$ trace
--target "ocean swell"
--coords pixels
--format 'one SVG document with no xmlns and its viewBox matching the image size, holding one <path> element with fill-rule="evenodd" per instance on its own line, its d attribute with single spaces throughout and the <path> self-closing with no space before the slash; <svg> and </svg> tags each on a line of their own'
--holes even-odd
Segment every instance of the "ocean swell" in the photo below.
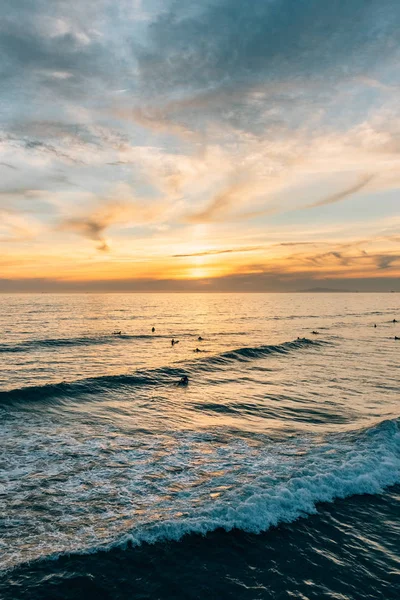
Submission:
<svg viewBox="0 0 400 600">
<path fill-rule="evenodd" d="M 5 344 L 0 344 L 0 354 L 5 353 L 10 353 L 29 352 L 33 350 L 44 349 L 55 349 L 64 347 L 68 347 L 113 344 L 134 340 L 143 339 L 143 340 L 160 338 L 169 340 L 170 336 L 165 335 L 147 334 L 137 335 L 125 334 L 113 334 L 93 336 L 86 336 L 66 338 L 50 338 L 29 340 L 13 344 L 9 343 Z"/>
<path fill-rule="evenodd" d="M 238 361 L 242 362 L 261 358 L 273 354 L 284 354 L 310 346 L 317 346 L 323 343 L 304 338 L 278 345 L 266 345 L 250 348 L 244 347 L 217 355 L 208 356 L 189 363 L 184 362 L 178 367 L 167 367 L 128 374 L 95 377 L 69 382 L 63 382 L 34 386 L 30 386 L 3 391 L 0 391 L 0 404 L 5 405 L 17 402 L 44 401 L 63 398 L 74 399 L 82 395 L 92 395 L 104 391 L 120 388 L 124 386 L 136 387 L 143 386 L 169 385 L 175 382 L 177 378 L 187 373 L 191 374 L 200 371 L 215 370 L 215 366 L 221 366 Z"/>
</svg>

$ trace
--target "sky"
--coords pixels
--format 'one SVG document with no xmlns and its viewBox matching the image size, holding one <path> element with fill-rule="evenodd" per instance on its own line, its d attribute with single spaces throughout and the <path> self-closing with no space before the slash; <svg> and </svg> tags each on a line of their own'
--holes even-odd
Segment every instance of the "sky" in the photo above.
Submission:
<svg viewBox="0 0 400 600">
<path fill-rule="evenodd" d="M 302 291 L 316 288 L 367 291 L 400 291 L 400 2 L 394 0 L 75 0 L 2 0 L 0 11 L 0 292 L 58 291 Z"/>
</svg>

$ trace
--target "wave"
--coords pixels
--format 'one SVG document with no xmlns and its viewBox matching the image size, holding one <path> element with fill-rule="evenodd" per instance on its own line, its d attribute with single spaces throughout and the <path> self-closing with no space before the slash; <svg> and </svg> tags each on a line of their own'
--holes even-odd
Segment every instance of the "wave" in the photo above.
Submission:
<svg viewBox="0 0 400 600">
<path fill-rule="evenodd" d="M 242 362 L 260 358 L 273 354 L 287 354 L 292 351 L 304 348 L 308 346 L 319 346 L 325 343 L 302 338 L 290 342 L 286 342 L 279 345 L 266 345 L 255 347 L 245 347 L 200 359 L 190 363 L 185 362 L 179 367 L 164 367 L 159 369 L 139 371 L 134 374 L 111 375 L 89 378 L 68 382 L 66 381 L 36 386 L 28 386 L 4 391 L 0 391 L 0 404 L 10 404 L 17 402 L 42 401 L 65 398 L 71 399 L 83 395 L 91 395 L 126 386 L 133 387 L 170 384 L 183 375 L 207 370 L 211 371 L 236 361 Z"/>
<path fill-rule="evenodd" d="M 286 354 L 293 350 L 310 345 L 321 345 L 325 342 L 316 342 L 306 338 L 298 338 L 298 339 L 290 342 L 286 342 L 278 345 L 268 345 L 253 347 L 245 347 L 220 354 L 217 358 L 224 360 L 237 360 L 242 361 L 244 360 L 261 358 L 270 354 Z"/>
<path fill-rule="evenodd" d="M 92 336 L 87 336 L 67 338 L 41 339 L 31 340 L 14 344 L 0 344 L 0 353 L 28 352 L 35 349 L 59 348 L 63 347 L 96 345 L 116 343 L 132 340 L 161 338 L 168 339 L 172 336 L 166 335 L 147 334 L 137 335 L 123 334 L 119 335 L 111 334 L 106 335 Z"/>
<path fill-rule="evenodd" d="M 138 530 L 134 530 L 108 547 L 138 545 L 144 542 L 151 543 L 159 541 L 178 541 L 188 534 L 205 534 L 218 529 L 229 531 L 236 529 L 251 533 L 259 534 L 278 524 L 292 522 L 302 517 L 318 513 L 318 503 L 332 503 L 336 499 L 342 499 L 356 495 L 375 495 L 381 493 L 387 487 L 400 483 L 400 418 L 383 422 L 362 432 L 355 447 L 345 454 L 342 462 L 333 467 L 320 462 L 316 467 L 305 469 L 298 476 L 265 491 L 260 484 L 254 484 L 250 493 L 246 499 L 235 505 L 221 501 L 194 517 L 181 520 L 171 520 L 158 523 L 150 523 Z"/>
<path fill-rule="evenodd" d="M 196 513 L 195 508 L 189 516 L 161 521 L 143 523 L 112 542 L 93 547 L 77 549 L 72 552 L 77 555 L 92 554 L 118 548 L 125 549 L 147 544 L 173 541 L 178 542 L 188 535 L 205 535 L 218 530 L 230 531 L 238 530 L 254 534 L 259 534 L 284 523 L 291 523 L 303 517 L 318 513 L 318 505 L 322 503 L 332 503 L 337 499 L 343 499 L 358 495 L 376 495 L 382 493 L 384 489 L 400 483 L 400 418 L 382 422 L 368 429 L 354 433 L 354 439 L 339 438 L 339 443 L 332 443 L 325 448 L 328 457 L 320 457 L 299 469 L 298 474 L 288 480 L 275 483 L 270 488 L 265 487 L 265 473 L 261 472 L 259 480 L 247 485 L 243 497 L 238 494 L 225 500 L 215 501 Z M 341 448 L 343 453 L 342 460 L 330 460 L 329 455 Z M 57 553 L 44 558 L 50 561 L 59 558 L 64 553 Z"/>
<path fill-rule="evenodd" d="M 138 530 L 134 530 L 119 540 L 107 546 L 107 548 L 132 546 L 160 541 L 178 541 L 188 534 L 204 534 L 220 529 L 227 531 L 235 529 L 257 534 L 279 524 L 292 522 L 301 517 L 317 513 L 317 505 L 324 502 L 331 503 L 336 499 L 343 499 L 354 495 L 379 494 L 387 487 L 400 483 L 400 418 L 380 424 L 361 433 L 361 441 L 360 446 L 347 453 L 342 463 L 331 469 L 323 468 L 320 462 L 317 472 L 306 472 L 266 491 L 256 484 L 247 498 L 235 506 L 222 502 L 217 502 L 210 508 L 191 518 L 165 521 L 160 523 L 150 523 Z"/>
</svg>

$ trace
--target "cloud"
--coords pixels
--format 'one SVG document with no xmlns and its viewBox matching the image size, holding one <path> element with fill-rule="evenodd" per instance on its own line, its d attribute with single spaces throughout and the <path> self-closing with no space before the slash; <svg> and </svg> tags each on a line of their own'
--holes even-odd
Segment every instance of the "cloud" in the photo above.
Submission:
<svg viewBox="0 0 400 600">
<path fill-rule="evenodd" d="M 238 183 L 233 183 L 215 196 L 209 206 L 199 212 L 193 214 L 188 217 L 189 222 L 199 223 L 217 220 L 224 216 L 229 210 L 239 199 L 239 195 L 244 189 L 244 184 Z"/>
<path fill-rule="evenodd" d="M 4 162 L 0 162 L 0 166 L 6 167 L 12 170 L 18 170 L 17 167 L 14 166 L 10 164 Z"/>
<path fill-rule="evenodd" d="M 253 218 L 259 214 L 265 214 L 273 212 L 276 210 L 272 208 L 249 211 L 245 213 L 240 212 L 241 208 L 252 202 L 265 198 L 268 194 L 268 183 L 272 188 L 272 183 L 258 174 L 249 166 L 248 170 L 244 167 L 237 167 L 235 170 L 235 162 L 240 162 L 235 159 L 230 166 L 230 170 L 226 173 L 221 173 L 222 182 L 217 182 L 222 189 L 215 194 L 210 202 L 206 207 L 191 213 L 186 216 L 187 223 L 196 223 L 217 222 L 230 220 L 234 221 Z"/>
<path fill-rule="evenodd" d="M 100 251 L 109 251 L 109 246 L 105 239 L 103 234 L 107 227 L 113 223 L 119 221 L 115 213 L 111 215 L 96 215 L 85 217 L 66 219 L 60 227 L 60 229 L 72 231 L 79 234 L 88 239 L 98 242 L 97 249 Z"/>
<path fill-rule="evenodd" d="M 377 267 L 384 270 L 390 268 L 395 263 L 400 263 L 400 255 L 395 255 L 391 254 L 393 255 L 384 255 L 376 256 L 375 259 Z"/>
<path fill-rule="evenodd" d="M 354 259 L 354 257 L 346 255 L 339 251 L 330 251 L 324 253 L 306 257 L 306 260 L 316 265 L 331 263 L 333 262 L 343 266 L 347 266 L 351 264 Z"/>
<path fill-rule="evenodd" d="M 400 11 L 398 4 L 392 0 L 335 0 L 328 5 L 318 0 L 278 0 L 263 2 L 244 3 L 240 0 L 212 0 L 202 5 L 181 0 L 176 2 L 153 22 L 149 32 L 151 43 L 138 50 L 139 67 L 143 85 L 153 92 L 192 88 L 218 87 L 246 81 L 257 82 L 263 77 L 275 81 L 289 77 L 316 76 L 365 76 L 381 58 L 394 53 L 399 39 Z"/>
<path fill-rule="evenodd" d="M 171 256 L 174 258 L 198 257 L 205 256 L 212 256 L 216 255 L 236 253 L 249 252 L 258 251 L 266 248 L 262 246 L 251 246 L 249 247 L 239 247 L 231 249 L 215 250 L 191 253 L 187 254 L 176 254 Z"/>
<path fill-rule="evenodd" d="M 0 206 L 0 242 L 24 242 L 32 239 L 40 233 L 42 229 L 39 223 L 21 212 L 16 210 L 1 208 Z"/>
<path fill-rule="evenodd" d="M 374 175 L 365 175 L 355 184 L 337 193 L 330 195 L 323 199 L 313 203 L 307 205 L 303 208 L 312 208 L 320 206 L 323 206 L 335 203 L 345 199 L 345 198 L 354 194 L 366 187 L 370 181 L 374 178 Z"/>
<path fill-rule="evenodd" d="M 136 200 L 125 200 L 109 199 L 104 201 L 90 211 L 83 214 L 71 217 L 64 217 L 58 225 L 57 229 L 63 231 L 70 231 L 92 241 L 97 242 L 97 250 L 104 252 L 110 251 L 110 246 L 105 235 L 107 229 L 112 225 L 135 226 L 146 224 L 156 221 L 164 212 L 164 207 L 159 203 L 152 203 Z"/>
<path fill-rule="evenodd" d="M 304 268 L 319 274 L 368 268 L 381 272 L 398 267 L 383 242 L 367 248 L 344 247 L 340 241 L 353 235 L 351 227 L 377 229 L 376 204 L 387 219 L 387 230 L 393 230 L 394 189 L 399 186 L 400 138 L 398 60 L 400 53 L 400 4 L 394 0 L 253 0 L 162 0 L 87 0 L 73 3 L 62 0 L 4 0 L 4 18 L 0 24 L 3 131 L 0 135 L 2 190 L 0 202 L 3 209 L 21 208 L 42 218 L 49 258 L 41 263 L 46 270 L 53 247 L 86 256 L 88 239 L 104 256 L 113 241 L 114 253 L 102 262 L 109 264 L 126 251 L 125 263 L 131 265 L 129 249 L 149 263 L 162 246 L 163 259 L 187 256 L 176 252 L 218 246 L 222 249 L 193 252 L 191 256 L 210 256 L 206 263 L 236 264 L 243 268 L 263 269 L 256 244 L 266 244 L 282 274 Z M 299 209 L 334 204 L 364 190 L 364 217 L 355 227 L 351 202 L 336 207 L 334 223 L 326 223 L 326 211 L 314 211 L 319 224 L 309 222 L 308 213 Z M 3 239 L 23 240 L 29 217 L 7 214 L 7 232 L 3 216 Z M 123 228 L 140 229 L 140 248 Z M 185 261 L 172 260 L 169 267 L 176 275 Z M 331 239 L 315 248 L 300 240 Z M 126 189 L 114 194 L 115 182 L 122 182 Z M 72 244 L 68 232 L 77 235 L 79 244 Z"/>
<path fill-rule="evenodd" d="M 274 245 L 274 246 L 281 247 L 294 247 L 299 246 L 310 245 L 314 246 L 322 244 L 326 244 L 328 242 L 315 242 L 302 241 L 298 242 L 282 242 L 275 244 Z"/>
<path fill-rule="evenodd" d="M 138 106 L 138 107 L 131 109 L 120 108 L 113 111 L 116 117 L 133 121 L 144 127 L 151 129 L 158 133 L 173 133 L 183 138 L 192 137 L 193 132 L 189 128 L 174 121 L 168 114 L 168 109 L 165 108 L 161 109 L 146 107 L 146 108 Z"/>
<path fill-rule="evenodd" d="M 109 79 L 114 75 L 111 68 L 107 74 L 110 57 L 94 25 L 99 21 L 95 8 L 95 3 L 88 1 L 79 9 L 71 7 L 60 1 L 36 0 L 29 2 L 16 2 L 5 0 L 6 6 L 2 8 L 4 17 L 0 29 L 0 47 L 2 58 L 1 72 L 3 77 L 11 80 L 20 76 L 22 70 L 27 77 L 34 77 L 35 81 L 41 85 L 48 85 L 53 89 L 57 89 L 64 94 L 74 89 L 74 93 L 79 93 L 79 85 L 85 76 L 86 81 L 103 75 Z M 100 0 L 97 5 L 100 10 L 107 5 L 104 1 Z"/>
</svg>

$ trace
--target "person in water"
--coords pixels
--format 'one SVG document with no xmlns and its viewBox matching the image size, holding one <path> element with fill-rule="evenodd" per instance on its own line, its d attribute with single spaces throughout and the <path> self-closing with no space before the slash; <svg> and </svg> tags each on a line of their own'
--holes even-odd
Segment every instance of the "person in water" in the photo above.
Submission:
<svg viewBox="0 0 400 600">
<path fill-rule="evenodd" d="M 397 323 L 397 320 L 394 318 L 392 322 L 395 323 Z"/>
<path fill-rule="evenodd" d="M 196 349 L 193 351 L 197 353 L 201 351 L 200 350 L 197 346 Z"/>
<path fill-rule="evenodd" d="M 198 341 L 203 341 L 203 339 L 200 335 L 198 338 Z"/>
<path fill-rule="evenodd" d="M 188 376 L 184 374 L 178 383 L 179 386 L 187 386 L 189 382 Z"/>
</svg>

